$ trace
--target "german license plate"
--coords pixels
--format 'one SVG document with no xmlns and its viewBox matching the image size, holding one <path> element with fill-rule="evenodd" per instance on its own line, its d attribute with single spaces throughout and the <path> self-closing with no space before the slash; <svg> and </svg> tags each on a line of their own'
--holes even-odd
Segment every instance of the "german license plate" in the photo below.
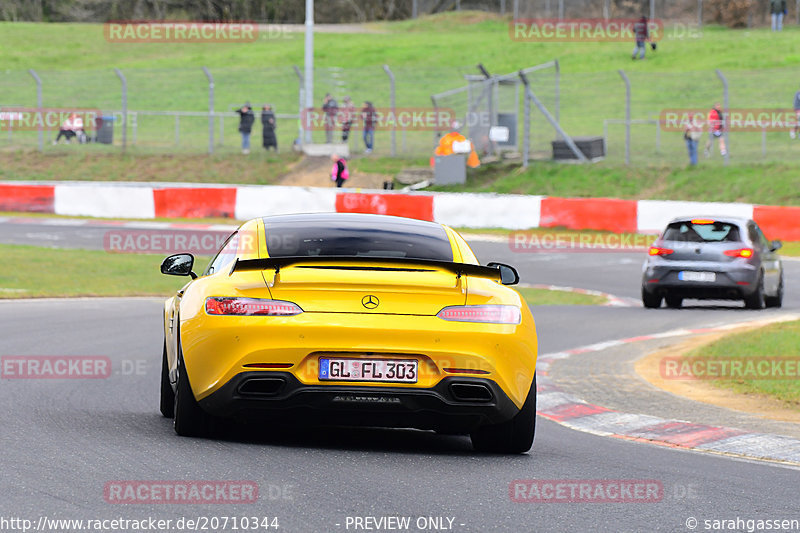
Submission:
<svg viewBox="0 0 800 533">
<path fill-rule="evenodd" d="M 716 274 L 712 272 L 680 271 L 678 276 L 681 281 L 711 282 L 714 282 L 716 278 Z"/>
<path fill-rule="evenodd" d="M 367 359 L 338 358 L 319 358 L 319 380 L 352 381 L 367 381 L 386 382 L 417 383 L 418 362 L 413 360 Z"/>
</svg>

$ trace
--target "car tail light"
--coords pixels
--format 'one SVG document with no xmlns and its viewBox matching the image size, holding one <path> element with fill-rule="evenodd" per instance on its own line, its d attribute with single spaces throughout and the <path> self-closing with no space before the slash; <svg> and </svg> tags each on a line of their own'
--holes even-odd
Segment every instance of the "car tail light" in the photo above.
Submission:
<svg viewBox="0 0 800 533">
<path fill-rule="evenodd" d="M 665 256 L 674 253 L 674 250 L 666 248 L 657 247 L 652 245 L 649 249 L 649 255 L 652 256 L 658 255 L 659 256 Z"/>
<path fill-rule="evenodd" d="M 299 306 L 291 302 L 266 299 L 246 298 L 224 297 L 208 297 L 205 304 L 206 313 L 210 315 L 262 316 L 293 316 L 304 312 Z"/>
<path fill-rule="evenodd" d="M 724 255 L 732 257 L 736 257 L 749 258 L 753 256 L 754 250 L 749 248 L 744 248 L 740 249 L 730 250 L 723 251 Z"/>
<path fill-rule="evenodd" d="M 451 306 L 443 308 L 437 315 L 437 317 L 450 321 L 491 323 L 508 324 L 519 324 L 521 321 L 521 312 L 519 307 L 508 305 L 465 305 L 463 306 Z"/>
<path fill-rule="evenodd" d="M 692 222 L 690 223 L 700 225 L 710 224 L 714 224 L 715 221 L 711 219 L 694 219 L 690 221 Z"/>
</svg>

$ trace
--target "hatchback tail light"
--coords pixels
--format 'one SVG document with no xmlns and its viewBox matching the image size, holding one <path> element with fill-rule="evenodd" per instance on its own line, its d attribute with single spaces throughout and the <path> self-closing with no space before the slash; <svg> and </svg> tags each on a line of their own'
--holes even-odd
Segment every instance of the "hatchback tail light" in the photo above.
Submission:
<svg viewBox="0 0 800 533">
<path fill-rule="evenodd" d="M 293 316 L 304 312 L 297 304 L 291 302 L 267 299 L 224 297 L 210 297 L 206 299 L 205 305 L 206 313 L 210 315 L 258 316 Z"/>
<path fill-rule="evenodd" d="M 755 250 L 748 248 L 744 248 L 740 249 L 730 250 L 723 251 L 724 255 L 737 258 L 735 257 L 749 258 L 753 256 Z"/>
<path fill-rule="evenodd" d="M 650 256 L 665 256 L 674 253 L 674 250 L 655 246 L 651 246 L 648 252 Z"/>
<path fill-rule="evenodd" d="M 451 306 L 443 308 L 437 315 L 439 318 L 450 321 L 490 323 L 507 324 L 519 324 L 521 321 L 521 312 L 519 307 L 508 305 L 465 305 L 463 306 Z"/>
</svg>

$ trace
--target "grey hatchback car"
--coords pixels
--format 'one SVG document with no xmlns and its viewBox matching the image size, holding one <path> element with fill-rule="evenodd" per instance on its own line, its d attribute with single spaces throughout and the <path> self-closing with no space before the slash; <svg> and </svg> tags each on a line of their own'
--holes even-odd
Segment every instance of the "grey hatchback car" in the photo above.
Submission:
<svg viewBox="0 0 800 533">
<path fill-rule="evenodd" d="M 643 266 L 642 299 L 645 308 L 659 308 L 664 299 L 668 307 L 680 308 L 684 299 L 743 300 L 746 308 L 757 309 L 782 306 L 784 279 L 782 263 L 776 251 L 781 247 L 781 241 L 768 241 L 754 220 L 732 217 L 681 217 L 673 219 L 649 249 L 647 258 Z"/>
</svg>

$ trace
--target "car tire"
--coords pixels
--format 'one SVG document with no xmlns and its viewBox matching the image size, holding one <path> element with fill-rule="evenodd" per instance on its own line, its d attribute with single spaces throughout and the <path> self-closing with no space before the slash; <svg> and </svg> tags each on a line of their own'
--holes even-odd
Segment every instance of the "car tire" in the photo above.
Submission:
<svg viewBox="0 0 800 533">
<path fill-rule="evenodd" d="M 521 454 L 529 451 L 532 446 L 535 434 L 536 410 L 536 378 L 535 373 L 527 398 L 519 412 L 509 421 L 498 424 L 485 425 L 478 428 L 470 434 L 471 439 L 474 449 L 481 452 L 511 454 Z"/>
<path fill-rule="evenodd" d="M 745 308 L 756 310 L 762 310 L 765 306 L 765 298 L 764 287 L 763 272 L 759 277 L 756 289 L 752 294 L 744 298 Z"/>
<path fill-rule="evenodd" d="M 166 348 L 166 340 L 164 343 L 162 358 L 161 383 L 160 396 L 160 410 L 163 416 L 167 418 L 174 418 L 174 412 L 175 394 L 169 381 L 169 371 Z"/>
<path fill-rule="evenodd" d="M 666 304 L 670 308 L 677 309 L 681 308 L 683 302 L 683 298 L 669 295 L 665 297 Z"/>
<path fill-rule="evenodd" d="M 649 294 L 643 287 L 642 292 L 642 301 L 645 308 L 660 308 L 662 300 L 662 296 L 655 294 Z"/>
<path fill-rule="evenodd" d="M 782 307 L 782 304 L 784 288 L 783 276 L 782 274 L 779 283 L 777 292 L 775 296 L 765 296 L 765 306 L 778 308 Z"/>
<path fill-rule="evenodd" d="M 178 362 L 177 367 L 178 371 L 177 384 L 174 402 L 174 430 L 178 435 L 188 437 L 203 437 L 210 433 L 212 420 L 210 416 L 200 407 L 193 394 L 183 360 L 181 349 L 179 344 Z"/>
</svg>

